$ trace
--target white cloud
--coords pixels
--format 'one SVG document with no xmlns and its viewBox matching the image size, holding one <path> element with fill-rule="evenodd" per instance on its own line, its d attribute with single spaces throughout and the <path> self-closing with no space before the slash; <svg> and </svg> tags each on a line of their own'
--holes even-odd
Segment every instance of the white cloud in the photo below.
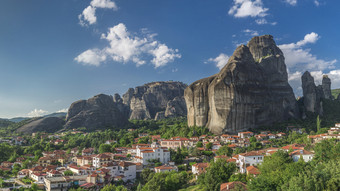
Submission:
<svg viewBox="0 0 340 191">
<path fill-rule="evenodd" d="M 269 22 L 264 18 L 259 18 L 261 19 L 257 19 L 255 20 L 256 24 L 261 25 L 269 24 L 274 26 L 275 24 L 276 26 L 277 22 Z"/>
<path fill-rule="evenodd" d="M 165 45 L 160 43 L 156 49 L 151 49 L 150 52 L 154 57 L 151 62 L 155 65 L 156 68 L 161 66 L 165 66 L 168 62 L 173 62 L 175 58 L 181 58 L 181 56 L 182 55 L 178 54 L 178 49 L 172 50 L 174 49 L 170 49 Z"/>
<path fill-rule="evenodd" d="M 96 23 L 97 18 L 96 18 L 95 14 L 96 8 L 92 7 L 93 6 L 89 6 L 83 10 L 82 15 L 81 13 L 78 17 L 80 21 L 80 24 L 83 26 L 85 26 L 87 23 L 91 25 L 95 23 Z"/>
<path fill-rule="evenodd" d="M 102 62 L 106 60 L 106 55 L 102 54 L 102 51 L 98 49 L 89 49 L 79 55 L 75 58 L 76 61 L 83 64 L 84 65 L 88 65 L 99 66 L 101 63 Z"/>
<path fill-rule="evenodd" d="M 295 6 L 297 4 L 297 0 L 285 0 L 285 2 L 293 6 Z"/>
<path fill-rule="evenodd" d="M 132 62 L 139 66 L 147 63 L 147 61 L 152 63 L 156 68 L 163 66 L 170 62 L 172 62 L 177 58 L 181 57 L 178 50 L 169 48 L 168 46 L 153 39 L 157 35 L 146 32 L 147 30 L 142 30 L 142 37 L 135 35 L 130 34 L 124 24 L 120 22 L 120 24 L 110 28 L 107 34 L 102 34 L 101 38 L 106 40 L 110 45 L 100 50 L 98 49 L 90 49 L 85 51 L 75 58 L 76 62 L 82 63 L 86 65 L 90 65 L 99 66 L 103 62 L 111 58 L 113 61 L 125 63 Z M 150 57 L 152 58 L 150 61 Z"/>
<path fill-rule="evenodd" d="M 279 45 L 279 47 L 283 52 L 285 56 L 286 64 L 290 70 L 295 71 L 307 70 L 311 71 L 316 70 L 320 70 L 322 71 L 326 69 L 330 69 L 334 68 L 334 64 L 338 61 L 334 60 L 327 61 L 325 60 L 319 59 L 314 55 L 310 52 L 311 50 L 307 48 L 303 48 L 301 47 L 311 43 L 315 43 L 320 37 L 317 33 L 312 32 L 312 33 L 305 35 L 304 39 L 299 41 L 296 43 L 285 44 Z"/>
<path fill-rule="evenodd" d="M 95 24 L 97 20 L 96 14 L 96 10 L 97 8 L 101 8 L 117 10 L 117 6 L 116 5 L 113 1 L 109 0 L 92 0 L 89 6 L 83 10 L 82 14 L 78 15 L 80 25 L 85 26 Z"/>
<path fill-rule="evenodd" d="M 317 7 L 318 6 L 320 5 L 320 2 L 317 0 L 315 0 L 314 3 Z"/>
<path fill-rule="evenodd" d="M 304 39 L 299 41 L 295 43 L 285 44 L 279 45 L 279 48 L 283 51 L 285 58 L 285 62 L 287 66 L 288 70 L 289 78 L 289 82 L 297 95 L 302 95 L 301 82 L 301 76 L 305 71 L 309 71 L 315 80 L 316 84 L 320 84 L 323 74 L 326 74 L 330 76 L 336 77 L 340 77 L 340 75 L 338 76 L 337 70 L 333 70 L 334 66 L 337 61 L 336 59 L 332 60 L 324 60 L 319 58 L 311 53 L 311 49 L 302 47 L 312 43 L 316 43 L 318 39 L 320 39 L 319 35 L 313 32 L 305 35 Z M 322 71 L 329 70 L 332 71 L 328 73 Z M 337 79 L 331 78 L 332 82 Z M 338 83 L 340 86 L 340 79 Z"/>
<path fill-rule="evenodd" d="M 229 56 L 223 53 L 219 54 L 216 58 L 209 58 L 207 63 L 213 63 L 215 64 L 217 68 L 222 69 L 227 63 L 229 59 Z"/>
<path fill-rule="evenodd" d="M 258 36 L 259 35 L 258 31 L 247 29 L 242 31 L 243 32 L 250 36 Z"/>
<path fill-rule="evenodd" d="M 90 3 L 92 7 L 101 8 L 105 8 L 112 9 L 116 10 L 117 8 L 116 4 L 110 0 L 92 0 L 91 3 Z"/>
<path fill-rule="evenodd" d="M 49 112 L 41 109 L 34 109 L 34 110 L 28 113 L 27 116 L 30 117 L 38 117 L 44 115 L 45 115 Z"/>
<path fill-rule="evenodd" d="M 56 111 L 56 113 L 67 113 L 68 112 L 68 108 L 66 108 Z"/>
<path fill-rule="evenodd" d="M 263 17 L 267 15 L 268 8 L 264 8 L 261 0 L 234 0 L 234 4 L 233 5 L 230 9 L 228 13 L 228 14 L 233 16 L 237 18 L 248 17 Z"/>
</svg>

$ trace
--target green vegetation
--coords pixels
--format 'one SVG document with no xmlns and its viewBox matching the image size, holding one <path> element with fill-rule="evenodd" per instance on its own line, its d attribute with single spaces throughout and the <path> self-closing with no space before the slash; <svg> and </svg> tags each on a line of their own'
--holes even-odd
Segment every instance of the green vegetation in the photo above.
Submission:
<svg viewBox="0 0 340 191">
<path fill-rule="evenodd" d="M 248 181 L 248 189 L 257 191 L 258 190 L 300 190 L 338 190 L 340 187 L 340 158 L 339 154 L 340 148 L 340 142 L 337 143 L 333 140 L 325 140 L 315 146 L 315 156 L 311 162 L 306 163 L 301 159 L 297 162 L 293 162 L 286 151 L 279 151 L 270 156 L 265 157 L 264 162 L 258 167 L 261 173 L 259 176 Z"/>
<path fill-rule="evenodd" d="M 335 100 L 340 93 L 340 89 L 332 89 L 331 91 L 333 98 L 334 96 Z"/>
</svg>

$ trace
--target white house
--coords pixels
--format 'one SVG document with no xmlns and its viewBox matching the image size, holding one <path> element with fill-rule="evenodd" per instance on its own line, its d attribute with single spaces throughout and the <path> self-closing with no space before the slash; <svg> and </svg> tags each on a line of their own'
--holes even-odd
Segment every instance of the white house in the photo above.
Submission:
<svg viewBox="0 0 340 191">
<path fill-rule="evenodd" d="M 44 179 L 45 176 L 46 178 L 47 174 L 43 173 L 33 173 L 30 175 L 30 179 L 31 177 L 35 182 L 42 183 L 43 183 Z"/>
<path fill-rule="evenodd" d="M 121 179 L 124 181 L 130 180 L 134 180 L 136 177 L 136 164 L 135 164 L 131 162 L 123 162 L 125 161 L 118 163 L 118 170 L 116 175 L 124 177 Z"/>
<path fill-rule="evenodd" d="M 144 165 L 146 165 L 150 163 L 150 160 L 158 160 L 162 163 L 168 163 L 170 160 L 170 153 L 167 148 L 161 147 L 138 147 L 137 145 L 136 150 L 135 162 L 139 162 L 143 164 Z"/>
<path fill-rule="evenodd" d="M 290 155 L 295 163 L 296 162 L 301 158 L 299 157 L 302 157 L 305 162 L 308 162 L 312 160 L 314 156 L 314 153 L 304 150 L 297 150 L 292 152 L 291 151 Z"/>
<path fill-rule="evenodd" d="M 246 168 L 249 166 L 256 166 L 261 163 L 263 162 L 264 158 L 264 154 L 263 152 L 255 151 L 251 151 L 251 152 L 239 154 L 238 159 L 239 166 L 241 174 L 242 173 L 246 173 Z"/>
<path fill-rule="evenodd" d="M 65 191 L 69 190 L 69 186 L 74 185 L 81 185 L 85 183 L 86 183 L 86 181 L 87 175 L 82 175 L 78 176 L 74 176 L 52 177 L 48 177 L 44 178 L 44 180 L 46 191 Z"/>
<path fill-rule="evenodd" d="M 176 171 L 177 173 L 178 169 L 177 166 L 169 165 L 165 165 L 161 166 L 155 167 L 155 169 L 154 169 L 156 173 L 165 172 Z"/>
<path fill-rule="evenodd" d="M 93 160 L 92 165 L 97 168 L 101 167 L 101 166 L 110 162 L 112 162 L 112 160 L 111 156 L 108 155 L 104 153 L 100 154 L 99 154 L 93 157 Z"/>
</svg>

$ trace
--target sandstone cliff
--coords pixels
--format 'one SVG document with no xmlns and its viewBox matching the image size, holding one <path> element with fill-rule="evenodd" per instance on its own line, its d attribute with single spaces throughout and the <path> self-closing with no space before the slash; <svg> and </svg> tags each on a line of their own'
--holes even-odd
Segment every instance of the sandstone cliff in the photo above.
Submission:
<svg viewBox="0 0 340 191">
<path fill-rule="evenodd" d="M 286 67 L 282 51 L 276 45 L 271 35 L 264 35 L 266 36 L 255 37 L 250 40 L 247 46 L 243 45 L 239 46 L 235 51 L 224 68 L 217 74 L 207 78 L 199 80 L 187 87 L 185 91 L 185 97 L 188 113 L 188 126 L 207 126 L 211 132 L 218 134 L 225 132 L 235 132 L 256 127 L 260 125 L 268 125 L 275 122 L 297 117 L 299 114 L 295 97 L 291 87 L 288 83 L 288 79 Z"/>
<path fill-rule="evenodd" d="M 90 130 L 99 128 L 112 127 L 121 127 L 125 125 L 128 121 L 126 108 L 124 106 L 120 97 L 115 95 L 114 99 L 112 96 L 101 94 L 99 94 L 87 100 L 82 100 L 72 103 L 69 109 L 67 114 L 65 128 L 74 128 L 85 127 Z"/>
<path fill-rule="evenodd" d="M 130 111 L 129 116 L 130 119 L 160 119 L 168 117 L 182 116 L 186 116 L 186 107 L 183 96 L 184 94 L 184 90 L 187 86 L 180 82 L 175 82 L 169 81 L 167 82 L 154 82 L 139 86 L 134 89 L 130 88 L 122 97 L 124 105 L 125 104 L 129 107 Z"/>
</svg>

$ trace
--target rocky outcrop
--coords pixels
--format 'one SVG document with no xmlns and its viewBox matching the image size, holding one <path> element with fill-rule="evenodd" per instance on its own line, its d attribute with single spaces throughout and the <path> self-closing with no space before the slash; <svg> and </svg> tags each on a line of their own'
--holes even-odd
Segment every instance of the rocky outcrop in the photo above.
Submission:
<svg viewBox="0 0 340 191">
<path fill-rule="evenodd" d="M 127 124 L 128 120 L 127 115 L 128 110 L 127 109 L 119 95 L 115 95 L 114 97 L 108 95 L 100 94 L 86 100 L 82 100 L 72 103 L 69 109 L 67 114 L 65 128 L 74 128 L 85 127 L 89 130 L 104 128 L 109 127 L 121 127 Z"/>
<path fill-rule="evenodd" d="M 334 99 L 331 92 L 331 82 L 330 78 L 326 75 L 323 75 L 322 84 L 322 88 L 325 100 L 326 99 Z"/>
<path fill-rule="evenodd" d="M 276 45 L 271 35 L 264 35 L 266 36 L 255 37 L 250 40 L 247 46 L 243 45 L 239 46 L 235 51 L 224 68 L 217 74 L 207 78 L 199 80 L 187 87 L 185 91 L 185 97 L 188 113 L 188 126 L 204 126 L 208 127 L 210 131 L 216 134 L 220 134 L 224 132 L 235 132 L 263 125 L 268 125 L 274 122 L 286 120 L 290 118 L 298 117 L 299 113 L 295 97 L 292 89 L 288 83 L 288 77 L 285 63 L 283 53 Z"/>
<path fill-rule="evenodd" d="M 327 75 L 324 75 L 322 80 L 322 84 L 317 86 L 315 85 L 314 80 L 314 79 L 308 71 L 306 71 L 302 76 L 301 78 L 302 82 L 303 95 L 304 107 L 304 112 L 309 112 L 316 113 L 320 115 L 323 115 L 323 108 L 322 99 L 334 99 L 334 98 L 331 93 L 331 81 L 328 77 Z"/>
<path fill-rule="evenodd" d="M 63 128 L 64 123 L 65 123 L 63 118 L 57 117 L 42 117 L 38 118 L 33 118 L 31 121 L 17 129 L 16 132 L 21 133 L 30 134 L 36 132 L 43 132 L 52 133 L 57 131 Z"/>
<path fill-rule="evenodd" d="M 123 103 L 127 105 L 130 109 L 129 118 L 132 119 L 159 119 L 168 117 L 181 116 L 186 116 L 186 106 L 183 98 L 184 90 L 187 86 L 181 82 L 175 82 L 169 81 L 167 82 L 154 82 L 139 86 L 134 89 L 130 88 L 123 96 Z"/>
<path fill-rule="evenodd" d="M 321 108 L 320 107 L 320 102 L 322 95 L 322 89 L 316 87 L 315 82 L 314 84 L 314 79 L 308 71 L 307 71 L 302 75 L 301 79 L 302 83 L 303 95 L 303 99 L 305 111 L 310 112 L 315 112 L 320 113 Z"/>
</svg>

